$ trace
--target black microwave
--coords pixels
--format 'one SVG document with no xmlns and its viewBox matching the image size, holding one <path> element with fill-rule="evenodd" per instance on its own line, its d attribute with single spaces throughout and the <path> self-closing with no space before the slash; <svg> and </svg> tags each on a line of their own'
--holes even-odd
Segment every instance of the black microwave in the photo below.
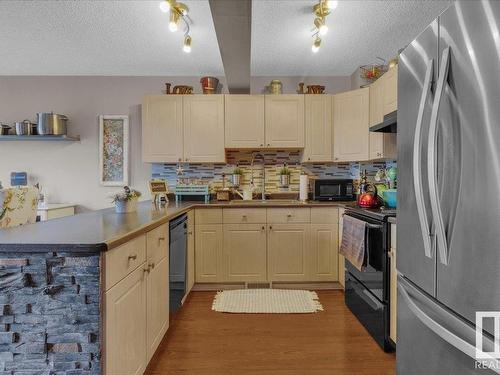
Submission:
<svg viewBox="0 0 500 375">
<path fill-rule="evenodd" d="M 356 198 L 352 179 L 314 179 L 313 196 L 313 200 L 318 201 L 346 201 L 355 200 Z"/>
</svg>

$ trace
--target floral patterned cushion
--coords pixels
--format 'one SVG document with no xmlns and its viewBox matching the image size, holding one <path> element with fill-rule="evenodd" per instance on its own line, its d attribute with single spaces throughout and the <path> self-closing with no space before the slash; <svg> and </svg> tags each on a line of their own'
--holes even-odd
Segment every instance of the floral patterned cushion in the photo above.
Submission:
<svg viewBox="0 0 500 375">
<path fill-rule="evenodd" d="M 0 228 L 7 228 L 36 222 L 36 217 L 38 201 L 38 189 L 33 187 L 17 187 L 0 190 Z"/>
</svg>

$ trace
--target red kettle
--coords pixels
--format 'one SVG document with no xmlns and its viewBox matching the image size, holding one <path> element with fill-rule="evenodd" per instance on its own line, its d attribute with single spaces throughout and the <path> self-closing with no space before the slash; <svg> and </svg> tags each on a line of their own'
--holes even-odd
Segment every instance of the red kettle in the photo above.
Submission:
<svg viewBox="0 0 500 375">
<path fill-rule="evenodd" d="M 382 206 L 382 199 L 378 195 L 376 186 L 368 183 L 364 185 L 363 191 L 359 194 L 357 202 L 358 206 L 365 208 L 376 208 Z"/>
</svg>

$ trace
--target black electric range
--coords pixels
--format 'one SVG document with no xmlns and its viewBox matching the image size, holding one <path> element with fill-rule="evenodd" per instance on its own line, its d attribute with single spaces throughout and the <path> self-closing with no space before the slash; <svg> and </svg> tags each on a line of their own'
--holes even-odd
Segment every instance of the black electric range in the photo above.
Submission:
<svg viewBox="0 0 500 375">
<path fill-rule="evenodd" d="M 365 267 L 360 271 L 346 259 L 345 266 L 345 302 L 348 307 L 368 331 L 385 352 L 391 352 L 395 350 L 395 343 L 389 338 L 390 320 L 390 269 L 388 252 L 390 248 L 390 224 L 387 218 L 396 216 L 396 210 L 384 208 L 363 208 L 353 205 L 348 205 L 344 215 L 350 216 L 366 222 L 365 241 Z"/>
</svg>

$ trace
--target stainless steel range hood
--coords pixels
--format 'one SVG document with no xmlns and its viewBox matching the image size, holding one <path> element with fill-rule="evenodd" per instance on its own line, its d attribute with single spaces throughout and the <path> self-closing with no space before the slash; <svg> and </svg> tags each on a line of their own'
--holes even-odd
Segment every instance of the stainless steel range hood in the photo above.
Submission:
<svg viewBox="0 0 500 375">
<path fill-rule="evenodd" d="M 384 116 L 383 122 L 372 126 L 369 129 L 370 132 L 392 133 L 397 133 L 397 111 L 394 111 Z"/>
</svg>

